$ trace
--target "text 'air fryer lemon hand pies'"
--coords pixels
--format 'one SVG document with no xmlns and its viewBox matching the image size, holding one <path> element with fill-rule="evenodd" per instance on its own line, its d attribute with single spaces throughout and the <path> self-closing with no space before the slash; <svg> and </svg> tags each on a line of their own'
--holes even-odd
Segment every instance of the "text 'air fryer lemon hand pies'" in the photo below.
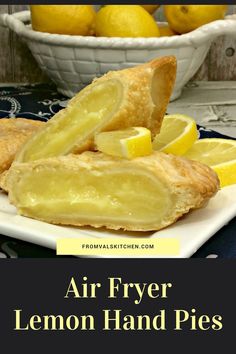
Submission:
<svg viewBox="0 0 236 354">
<path fill-rule="evenodd" d="M 65 155 L 72 152 L 76 153 L 91 149 L 93 146 L 93 139 L 96 132 L 121 129 L 134 126 L 141 126 L 149 128 L 154 136 L 160 131 L 162 120 L 167 107 L 175 80 L 176 70 L 176 58 L 171 57 L 162 57 L 132 68 L 109 72 L 100 78 L 96 79 L 69 101 L 67 108 L 58 112 L 53 118 L 46 123 L 44 127 L 27 142 L 16 157 L 16 161 L 21 162 L 28 162 L 43 158 Z"/>
<path fill-rule="evenodd" d="M 0 174 L 9 168 L 16 154 L 29 137 L 41 127 L 43 126 L 44 122 L 38 121 L 22 118 L 4 118 L 0 120 Z"/>
<path fill-rule="evenodd" d="M 7 184 L 10 200 L 17 208 L 20 214 L 48 222 L 58 224 L 100 227 L 104 226 L 111 229 L 120 229 L 140 231 L 159 230 L 169 225 L 191 209 L 200 207 L 211 197 L 216 193 L 219 187 L 219 181 L 214 171 L 203 164 L 183 158 L 159 152 L 155 152 L 151 155 L 130 160 L 122 159 L 95 152 L 85 152 L 80 155 L 71 155 L 54 158 L 43 159 L 28 163 L 14 163 L 8 173 Z"/>
</svg>

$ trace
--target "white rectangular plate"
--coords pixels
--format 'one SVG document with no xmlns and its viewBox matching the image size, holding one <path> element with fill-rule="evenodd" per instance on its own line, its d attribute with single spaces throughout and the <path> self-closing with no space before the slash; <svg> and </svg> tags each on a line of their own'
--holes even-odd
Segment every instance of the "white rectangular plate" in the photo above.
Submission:
<svg viewBox="0 0 236 354">
<path fill-rule="evenodd" d="M 178 258 L 187 258 L 194 254 L 203 244 L 234 217 L 236 216 L 236 185 L 232 185 L 224 188 L 218 192 L 216 196 L 212 198 L 206 207 L 201 209 L 195 210 L 188 214 L 171 226 L 163 230 L 156 232 L 141 233 L 135 232 L 110 231 L 103 229 L 81 228 L 56 226 L 28 218 L 17 215 L 16 210 L 13 206 L 9 204 L 7 196 L 0 192 L 0 234 L 13 237 L 17 239 L 33 243 L 53 249 L 56 249 L 56 242 L 57 238 L 74 237 L 82 237 L 86 236 L 95 238 L 110 237 L 122 238 L 127 237 L 127 243 L 134 237 L 159 238 L 177 238 L 180 242 L 180 253 Z M 147 253 L 144 257 L 150 257 Z"/>
</svg>

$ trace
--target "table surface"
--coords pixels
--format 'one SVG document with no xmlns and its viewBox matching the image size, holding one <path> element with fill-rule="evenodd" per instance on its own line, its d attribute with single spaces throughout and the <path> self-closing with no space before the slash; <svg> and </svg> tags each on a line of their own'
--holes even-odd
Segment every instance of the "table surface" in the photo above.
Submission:
<svg viewBox="0 0 236 354">
<path fill-rule="evenodd" d="M 236 81 L 219 81 L 217 82 L 202 81 L 198 82 L 189 82 L 183 90 L 181 97 L 177 100 L 170 103 L 168 107 L 168 113 L 182 113 L 194 117 L 197 123 L 207 128 L 212 129 L 220 133 L 236 138 Z"/>
<path fill-rule="evenodd" d="M 211 129 L 221 134 L 236 138 L 236 81 L 226 82 L 202 82 L 190 82 L 184 89 L 180 98 L 170 103 L 167 110 L 168 114 L 177 113 L 186 114 L 192 116 L 200 126 L 206 127 L 202 131 L 203 136 L 212 136 Z M 45 121 L 67 104 L 67 98 L 58 93 L 53 85 L 44 84 L 32 85 L 0 84 L 0 118 L 5 117 L 23 117 Z M 193 258 L 236 258 L 236 217 L 231 222 L 219 231 L 193 255 Z M 34 257 L 32 258 L 57 257 L 54 251 L 42 247 L 0 235 L 0 258 Z"/>
</svg>

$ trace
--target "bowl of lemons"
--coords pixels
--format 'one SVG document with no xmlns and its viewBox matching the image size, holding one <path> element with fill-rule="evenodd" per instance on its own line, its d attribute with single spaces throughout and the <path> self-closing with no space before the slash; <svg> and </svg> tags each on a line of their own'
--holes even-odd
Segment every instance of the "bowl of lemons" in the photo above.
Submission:
<svg viewBox="0 0 236 354">
<path fill-rule="evenodd" d="M 156 22 L 152 12 L 158 11 L 158 5 L 111 5 L 101 6 L 97 12 L 92 5 L 31 5 L 30 11 L 24 11 L 12 14 L 2 14 L 0 20 L 1 24 L 9 28 L 19 35 L 27 44 L 40 67 L 56 85 L 59 92 L 67 96 L 71 97 L 95 78 L 100 76 L 109 71 L 130 67 L 143 63 L 160 56 L 173 55 L 177 58 L 177 73 L 175 87 L 171 99 L 173 100 L 179 97 L 184 86 L 195 74 L 203 62 L 213 40 L 218 36 L 224 34 L 236 36 L 236 16 L 225 16 L 227 9 L 227 5 L 164 5 L 164 11 L 166 22 Z"/>
</svg>

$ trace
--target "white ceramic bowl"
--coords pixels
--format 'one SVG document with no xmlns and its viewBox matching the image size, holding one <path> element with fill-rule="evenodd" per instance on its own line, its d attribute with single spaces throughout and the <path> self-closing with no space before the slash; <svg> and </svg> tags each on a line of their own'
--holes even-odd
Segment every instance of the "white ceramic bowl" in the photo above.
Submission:
<svg viewBox="0 0 236 354">
<path fill-rule="evenodd" d="M 3 14 L 0 19 L 2 25 L 7 26 L 25 40 L 33 55 L 41 68 L 55 83 L 59 92 L 69 97 L 71 97 L 82 88 L 91 82 L 94 77 L 98 77 L 109 71 L 133 66 L 150 60 L 156 57 L 168 55 L 174 55 L 177 59 L 177 76 L 174 90 L 172 96 L 172 100 L 178 98 L 184 85 L 191 79 L 203 62 L 210 47 L 211 43 L 217 36 L 225 34 L 236 36 L 236 15 L 228 16 L 223 20 L 215 21 L 209 24 L 203 26 L 187 34 L 179 36 L 152 38 L 116 38 L 84 36 L 74 36 L 53 34 L 38 32 L 31 29 L 31 26 L 25 24 L 30 22 L 30 11 L 23 11 L 11 15 Z"/>
</svg>

